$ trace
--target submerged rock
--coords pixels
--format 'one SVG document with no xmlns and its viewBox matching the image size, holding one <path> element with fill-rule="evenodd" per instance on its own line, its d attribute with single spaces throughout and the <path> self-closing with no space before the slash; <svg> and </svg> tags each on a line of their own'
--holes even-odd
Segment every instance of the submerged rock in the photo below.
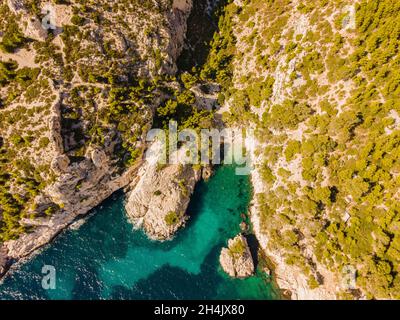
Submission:
<svg viewBox="0 0 400 320">
<path fill-rule="evenodd" d="M 228 240 L 228 248 L 223 248 L 220 255 L 220 263 L 224 271 L 230 276 L 236 278 L 244 278 L 249 277 L 253 275 L 255 270 L 253 259 L 246 238 L 242 235 L 238 235 L 236 238 Z"/>
</svg>

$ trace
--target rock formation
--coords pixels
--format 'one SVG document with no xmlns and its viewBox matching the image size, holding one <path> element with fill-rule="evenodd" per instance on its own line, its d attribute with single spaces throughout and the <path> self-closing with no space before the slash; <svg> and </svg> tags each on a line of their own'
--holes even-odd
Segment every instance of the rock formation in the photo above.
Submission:
<svg viewBox="0 0 400 320">
<path fill-rule="evenodd" d="M 183 226 L 188 218 L 186 211 L 192 194 L 196 184 L 201 179 L 201 170 L 194 169 L 191 165 L 168 165 L 164 167 L 154 164 L 145 164 L 140 170 L 137 181 L 132 182 L 133 187 L 132 191 L 127 195 L 126 209 L 129 216 L 137 227 L 142 227 L 149 237 L 156 240 L 166 240 L 171 238 L 179 228 Z"/>
<path fill-rule="evenodd" d="M 236 278 L 245 278 L 249 277 L 254 274 L 255 268 L 253 260 L 246 238 L 242 235 L 238 235 L 233 239 L 228 240 L 228 248 L 223 248 L 220 255 L 220 263 L 224 271 L 230 276 Z"/>
<path fill-rule="evenodd" d="M 31 130 L 34 138 L 29 148 L 19 150 L 13 158 L 29 161 L 34 168 L 42 168 L 39 176 L 46 182 L 37 195 L 25 200 L 27 215 L 21 216 L 18 225 L 30 227 L 31 232 L 19 234 L 15 237 L 0 238 L 0 274 L 6 271 L 9 261 L 17 262 L 49 242 L 61 231 L 117 191 L 125 187 L 135 180 L 145 147 L 144 136 L 151 125 L 152 113 L 159 103 L 157 92 L 151 100 L 141 105 L 135 116 L 134 125 L 124 123 L 119 126 L 93 115 L 108 112 L 110 84 L 126 80 L 130 77 L 147 82 L 156 76 L 175 73 L 176 67 L 175 62 L 182 48 L 186 29 L 186 19 L 190 12 L 192 0 L 175 1 L 172 6 L 168 1 L 159 1 L 159 8 L 140 6 L 132 2 L 127 7 L 118 0 L 113 1 L 118 11 L 101 10 L 109 6 L 109 1 L 96 1 L 93 10 L 103 15 L 105 20 L 90 21 L 92 17 L 83 12 L 72 19 L 71 8 L 75 1 L 65 4 L 52 4 L 57 14 L 57 31 L 49 43 L 44 42 L 47 32 L 41 25 L 26 2 L 22 0 L 8 0 L 9 19 L 18 22 L 24 36 L 31 39 L 24 44 L 27 48 L 25 61 L 41 61 L 29 67 L 37 67 L 40 71 L 37 77 L 32 80 L 33 84 L 41 84 L 40 90 L 33 90 L 34 96 L 25 99 L 23 88 L 17 88 L 22 92 L 3 107 L 7 118 L 24 106 L 22 110 L 36 115 L 24 121 L 16 121 L 12 126 L 0 127 L 1 147 L 12 149 L 11 137 L 13 133 Z M 168 208 L 167 215 L 147 214 L 143 218 L 145 230 L 153 231 L 155 238 L 167 238 L 187 220 L 184 215 L 190 196 L 201 173 L 189 167 L 169 167 L 161 172 L 166 176 L 165 183 L 160 181 L 160 188 L 165 187 L 164 193 L 171 192 Z M 88 131 L 94 126 L 101 127 L 101 143 L 92 143 L 93 132 Z M 115 154 L 123 147 L 134 153 L 136 161 L 127 162 L 128 154 Z M 103 21 L 115 23 L 122 17 L 127 23 L 118 27 L 118 33 Z M 6 84 L 0 94 L 0 101 L 5 101 L 4 94 L 16 85 L 12 82 Z M 110 70 L 111 60 L 114 74 L 107 81 L 101 74 Z M 7 59 L 12 58 L 20 65 L 21 60 L 16 52 L 7 54 Z M 68 47 L 70 54 L 73 50 L 77 55 L 73 60 L 62 53 Z M 90 59 L 78 55 L 85 50 L 90 51 Z M 18 190 L 10 180 L 7 191 Z M 145 197 L 141 200 L 156 203 L 155 197 Z M 0 225 L 5 215 L 0 204 Z M 94 93 L 90 98 L 83 93 L 89 91 Z M 64 71 L 68 68 L 71 74 L 67 78 Z M 75 32 L 67 32 L 70 27 L 76 28 Z M 144 207 L 153 204 L 141 202 Z M 167 184 L 168 176 L 172 180 L 171 184 Z M 55 46 L 49 51 L 46 45 Z M 130 141 L 122 137 L 124 132 Z M 54 51 L 58 54 L 53 56 L 49 53 Z M 161 219 L 159 225 L 154 219 Z M 74 119 L 69 117 L 72 111 Z"/>
</svg>

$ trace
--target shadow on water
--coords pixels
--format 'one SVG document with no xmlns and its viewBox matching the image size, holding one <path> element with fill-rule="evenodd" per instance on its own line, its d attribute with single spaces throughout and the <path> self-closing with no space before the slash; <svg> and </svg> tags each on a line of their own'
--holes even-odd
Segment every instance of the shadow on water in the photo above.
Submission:
<svg viewBox="0 0 400 320">
<path fill-rule="evenodd" d="M 215 32 L 218 31 L 218 23 L 222 8 L 227 4 L 229 0 L 197 0 L 193 2 L 193 8 L 188 20 L 185 47 L 181 55 L 178 59 L 177 64 L 180 71 L 189 71 L 194 67 L 201 67 L 206 62 L 210 48 L 209 44 L 213 37 Z"/>
<path fill-rule="evenodd" d="M 190 199 L 189 205 L 187 209 L 187 213 L 190 217 L 190 222 L 188 223 L 194 223 L 197 218 L 199 213 L 201 213 L 205 204 L 204 197 L 205 199 L 207 189 L 208 187 L 205 181 L 202 180 L 195 186 L 195 190 L 193 194 Z"/>
<path fill-rule="evenodd" d="M 201 272 L 198 274 L 192 274 L 178 267 L 172 266 L 168 264 L 161 267 L 147 278 L 142 279 L 130 288 L 122 286 L 114 286 L 111 297 L 115 300 L 123 299 L 144 300 L 165 300 L 200 299 L 209 299 L 218 295 L 217 288 L 224 281 L 215 267 L 215 262 L 218 258 L 220 248 L 220 244 L 212 248 L 201 266 Z"/>
<path fill-rule="evenodd" d="M 246 234 L 245 236 L 249 246 L 250 250 L 254 263 L 255 266 L 257 267 L 259 263 L 258 258 L 258 253 L 260 246 L 258 241 L 255 235 L 253 234 Z"/>
</svg>

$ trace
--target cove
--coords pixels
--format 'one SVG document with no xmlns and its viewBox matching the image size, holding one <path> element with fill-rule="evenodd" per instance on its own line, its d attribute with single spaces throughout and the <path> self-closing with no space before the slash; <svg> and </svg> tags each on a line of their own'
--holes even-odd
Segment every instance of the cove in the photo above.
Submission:
<svg viewBox="0 0 400 320">
<path fill-rule="evenodd" d="M 191 217 L 185 229 L 181 230 L 173 240 L 160 243 L 149 240 L 140 230 L 135 230 L 127 220 L 123 205 L 124 197 L 122 193 L 117 193 L 92 212 L 85 223 L 77 230 L 67 229 L 40 253 L 11 273 L 0 286 L 0 299 L 184 299 L 274 299 L 278 297 L 268 277 L 259 271 L 254 277 L 244 280 L 232 279 L 225 275 L 219 265 L 218 258 L 222 247 L 226 245 L 227 240 L 240 232 L 241 213 L 246 212 L 251 198 L 251 185 L 248 177 L 235 175 L 235 167 L 222 165 L 208 182 L 202 182 L 197 186 L 188 210 Z M 46 290 L 42 288 L 42 268 L 45 264 L 56 268 L 56 290 Z"/>
</svg>

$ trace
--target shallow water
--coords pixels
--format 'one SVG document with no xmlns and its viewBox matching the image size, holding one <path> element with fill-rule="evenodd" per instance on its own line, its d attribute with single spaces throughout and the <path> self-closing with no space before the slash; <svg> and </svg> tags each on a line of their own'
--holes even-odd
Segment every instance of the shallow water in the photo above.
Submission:
<svg viewBox="0 0 400 320">
<path fill-rule="evenodd" d="M 151 241 L 140 231 L 134 230 L 131 224 L 127 221 L 123 206 L 123 194 L 117 194 L 96 209 L 86 223 L 77 230 L 67 230 L 39 254 L 8 276 L 0 287 L 0 299 L 272 299 L 276 296 L 268 278 L 260 273 L 249 279 L 243 280 L 231 279 L 223 273 L 219 265 L 218 258 L 221 248 L 226 245 L 227 240 L 239 233 L 240 214 L 247 211 L 251 195 L 251 188 L 248 177 L 236 176 L 234 167 L 225 166 L 218 169 L 214 177 L 207 183 L 200 183 L 195 192 L 188 210 L 191 217 L 185 229 L 181 230 L 173 240 L 162 243 Z M 44 290 L 41 284 L 43 276 L 41 270 L 44 265 L 53 265 L 56 270 L 56 290 Z"/>
</svg>

